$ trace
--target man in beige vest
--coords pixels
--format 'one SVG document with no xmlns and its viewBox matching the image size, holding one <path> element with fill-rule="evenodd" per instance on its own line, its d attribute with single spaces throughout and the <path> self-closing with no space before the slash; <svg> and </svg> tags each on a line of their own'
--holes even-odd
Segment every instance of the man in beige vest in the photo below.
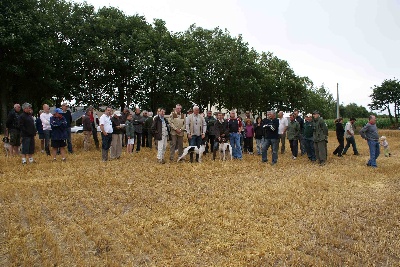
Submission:
<svg viewBox="0 0 400 267">
<path fill-rule="evenodd" d="M 190 115 L 186 117 L 186 129 L 190 146 L 196 146 L 199 148 L 202 143 L 202 139 L 204 139 L 207 127 L 204 117 L 199 114 L 199 107 L 194 105 L 193 110 L 193 114 Z M 190 155 L 190 161 L 193 162 L 193 152 L 191 152 Z M 196 154 L 196 161 L 198 161 L 199 156 L 200 155 Z"/>
<path fill-rule="evenodd" d="M 170 153 L 170 161 L 173 162 L 174 160 L 175 151 L 178 150 L 178 157 L 182 156 L 183 150 L 183 140 L 185 125 L 185 116 L 182 112 L 182 106 L 179 104 L 177 104 L 174 112 L 172 112 L 169 118 L 169 122 L 171 131 L 170 134 L 171 134 Z"/>
</svg>

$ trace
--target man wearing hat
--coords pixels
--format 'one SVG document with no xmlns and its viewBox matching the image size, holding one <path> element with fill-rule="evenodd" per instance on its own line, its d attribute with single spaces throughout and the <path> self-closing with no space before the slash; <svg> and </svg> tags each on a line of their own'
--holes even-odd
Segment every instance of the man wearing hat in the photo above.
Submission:
<svg viewBox="0 0 400 267">
<path fill-rule="evenodd" d="M 26 160 L 28 156 L 29 164 L 34 162 L 32 155 L 34 154 L 35 143 L 34 139 L 35 139 L 36 132 L 34 120 L 32 116 L 32 111 L 30 103 L 25 103 L 22 105 L 23 113 L 19 117 L 19 127 L 22 140 L 22 148 L 21 152 L 22 158 L 22 163 L 24 166 L 27 162 Z"/>
<path fill-rule="evenodd" d="M 346 124 L 345 129 L 346 146 L 344 148 L 342 155 L 345 155 L 351 144 L 353 149 L 354 155 L 359 155 L 356 145 L 354 134 L 355 130 L 355 123 L 356 119 L 352 117 Z"/>
<path fill-rule="evenodd" d="M 326 164 L 327 156 L 327 150 L 328 134 L 328 130 L 327 126 L 324 121 L 320 116 L 320 115 L 319 111 L 314 111 L 313 114 L 314 132 L 313 130 L 314 147 L 316 156 L 316 160 L 318 160 L 320 165 L 320 166 L 324 166 Z"/>
<path fill-rule="evenodd" d="M 52 117 L 50 117 L 51 135 L 51 143 L 53 159 L 55 162 L 56 158 L 57 150 L 59 149 L 62 157 L 62 161 L 66 161 L 66 156 L 65 152 L 66 140 L 68 138 L 67 127 L 67 122 L 65 118 L 62 114 L 63 113 L 62 109 L 58 108 L 56 108 Z"/>
<path fill-rule="evenodd" d="M 66 119 L 67 123 L 67 144 L 68 152 L 72 154 L 73 152 L 72 146 L 71 131 L 72 116 L 71 112 L 68 108 L 68 105 L 65 101 L 63 104 L 62 102 L 61 108 L 63 111 L 62 116 Z"/>
<path fill-rule="evenodd" d="M 305 147 L 308 158 L 313 162 L 317 161 L 316 160 L 315 152 L 314 148 L 313 129 L 312 115 L 313 114 L 309 113 L 305 116 L 304 130 L 303 134 Z"/>
<path fill-rule="evenodd" d="M 110 158 L 113 159 L 119 159 L 122 153 L 122 134 L 123 132 L 121 124 L 122 115 L 120 111 L 114 111 L 113 117 L 111 119 L 113 132 L 112 130 L 112 138 L 110 152 Z"/>
</svg>

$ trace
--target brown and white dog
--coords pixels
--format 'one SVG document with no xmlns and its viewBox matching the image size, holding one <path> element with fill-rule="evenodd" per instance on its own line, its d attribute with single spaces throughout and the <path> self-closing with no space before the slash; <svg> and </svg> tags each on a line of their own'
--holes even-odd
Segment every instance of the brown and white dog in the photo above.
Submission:
<svg viewBox="0 0 400 267">
<path fill-rule="evenodd" d="M 229 152 L 231 161 L 233 159 L 232 152 L 232 148 L 229 142 L 225 139 L 221 139 L 221 143 L 220 141 L 219 145 L 220 159 L 225 161 L 226 159 L 226 153 Z"/>
<path fill-rule="evenodd" d="M 9 142 L 9 138 L 5 136 L 2 140 L 4 144 L 4 146 L 6 157 L 8 157 L 11 152 L 12 147 L 11 146 Z"/>
</svg>

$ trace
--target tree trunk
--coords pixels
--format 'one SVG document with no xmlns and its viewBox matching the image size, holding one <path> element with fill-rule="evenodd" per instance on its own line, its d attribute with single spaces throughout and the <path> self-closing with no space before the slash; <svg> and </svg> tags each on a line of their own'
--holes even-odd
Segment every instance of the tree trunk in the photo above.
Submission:
<svg viewBox="0 0 400 267">
<path fill-rule="evenodd" d="M 5 123 L 7 119 L 8 111 L 9 94 L 8 93 L 10 90 L 10 84 L 8 80 L 5 80 L 3 84 L 1 86 L 0 84 L 1 97 L 0 104 L 1 108 L 0 112 L 1 116 L 0 117 L 2 124 L 1 123 L 0 133 L 4 133 L 5 131 L 6 126 Z"/>
<path fill-rule="evenodd" d="M 395 123 L 393 121 L 393 117 L 390 110 L 390 106 L 389 105 L 387 106 L 386 107 L 388 111 L 389 117 L 391 124 Z"/>
</svg>

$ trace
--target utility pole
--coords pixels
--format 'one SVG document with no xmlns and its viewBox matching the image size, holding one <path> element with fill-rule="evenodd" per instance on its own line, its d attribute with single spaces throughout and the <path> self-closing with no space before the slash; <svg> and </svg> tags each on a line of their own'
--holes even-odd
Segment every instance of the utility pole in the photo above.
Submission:
<svg viewBox="0 0 400 267">
<path fill-rule="evenodd" d="M 340 116 L 339 107 L 339 87 L 338 89 L 339 86 L 337 82 L 337 118 L 341 117 Z"/>
</svg>

